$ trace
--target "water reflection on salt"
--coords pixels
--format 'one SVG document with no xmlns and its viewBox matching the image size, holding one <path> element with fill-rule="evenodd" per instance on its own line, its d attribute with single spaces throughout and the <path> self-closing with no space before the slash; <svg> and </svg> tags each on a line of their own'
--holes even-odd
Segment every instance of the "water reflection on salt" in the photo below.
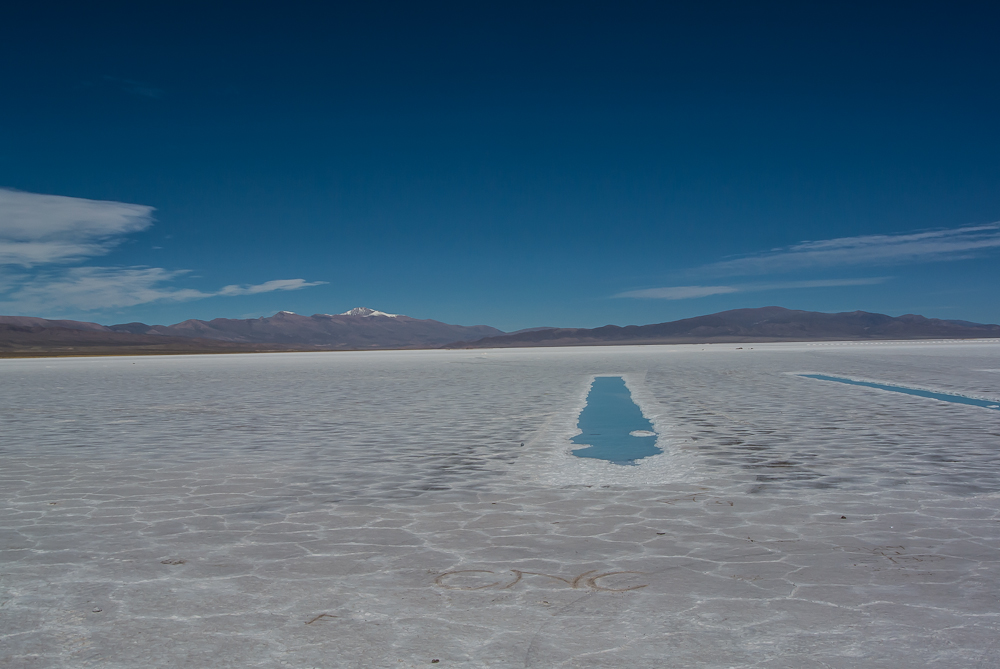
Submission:
<svg viewBox="0 0 1000 669">
<path fill-rule="evenodd" d="M 986 400 L 953 394 L 941 393 L 915 388 L 864 381 L 819 374 L 801 374 L 802 377 L 826 381 L 830 381 L 884 390 L 943 401 L 970 405 L 995 410 L 1000 409 L 1000 404 L 995 400 Z"/>
<path fill-rule="evenodd" d="M 652 424 L 634 401 L 622 377 L 595 377 L 588 396 L 586 406 L 580 414 L 578 426 L 582 433 L 570 439 L 574 443 L 588 446 L 587 448 L 572 450 L 573 454 L 579 457 L 603 459 L 620 465 L 634 465 L 636 460 L 663 453 L 656 445 L 657 436 Z"/>
</svg>

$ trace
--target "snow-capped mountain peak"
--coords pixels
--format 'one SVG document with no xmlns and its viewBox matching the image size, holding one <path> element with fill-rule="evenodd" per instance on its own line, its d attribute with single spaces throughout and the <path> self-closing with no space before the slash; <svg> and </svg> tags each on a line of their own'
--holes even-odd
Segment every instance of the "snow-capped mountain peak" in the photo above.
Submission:
<svg viewBox="0 0 1000 669">
<path fill-rule="evenodd" d="M 396 318 L 398 314 L 392 314 L 364 307 L 356 307 L 339 315 L 368 317 L 375 316 L 380 316 L 392 318 Z"/>
</svg>

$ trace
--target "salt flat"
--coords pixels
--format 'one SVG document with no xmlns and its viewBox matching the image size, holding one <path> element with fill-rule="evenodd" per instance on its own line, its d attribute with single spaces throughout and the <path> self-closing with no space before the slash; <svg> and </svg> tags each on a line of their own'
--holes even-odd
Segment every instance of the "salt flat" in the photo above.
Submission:
<svg viewBox="0 0 1000 669">
<path fill-rule="evenodd" d="M 1000 657 L 1000 411 L 797 377 L 809 371 L 1000 400 L 1000 343 L 775 344 L 147 357 L 0 361 L 0 665 L 7 667 L 419 667 L 996 667 Z M 594 374 L 620 374 L 656 428 L 664 453 L 631 468 L 569 455 L 577 417 Z"/>
</svg>

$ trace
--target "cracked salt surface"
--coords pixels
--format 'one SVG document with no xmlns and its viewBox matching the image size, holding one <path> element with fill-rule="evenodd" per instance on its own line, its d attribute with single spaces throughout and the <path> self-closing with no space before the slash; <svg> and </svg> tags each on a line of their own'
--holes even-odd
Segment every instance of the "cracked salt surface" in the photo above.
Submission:
<svg viewBox="0 0 1000 669">
<path fill-rule="evenodd" d="M 482 667 L 1000 666 L 1000 416 L 995 412 L 895 393 L 862 392 L 846 385 L 803 382 L 797 371 L 876 379 L 954 394 L 995 398 L 1000 344 L 912 344 L 839 347 L 754 344 L 753 351 L 735 345 L 307 354 L 0 361 L 0 667 L 412 667 L 428 665 Z M 591 379 L 608 374 L 624 377 L 665 450 L 630 468 L 570 454 Z"/>
</svg>

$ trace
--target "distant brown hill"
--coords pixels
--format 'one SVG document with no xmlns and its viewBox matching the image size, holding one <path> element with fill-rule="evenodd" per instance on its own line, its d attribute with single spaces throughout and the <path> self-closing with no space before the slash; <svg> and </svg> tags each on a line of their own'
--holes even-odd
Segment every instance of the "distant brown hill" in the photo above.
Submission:
<svg viewBox="0 0 1000 669">
<path fill-rule="evenodd" d="M 436 348 L 452 341 L 501 334 L 501 330 L 487 326 L 462 326 L 386 313 L 366 308 L 356 308 L 342 314 L 320 314 L 305 316 L 287 312 L 256 319 L 236 319 L 190 320 L 168 326 L 134 323 L 106 326 L 95 323 L 66 320 L 50 320 L 34 317 L 0 316 L 0 357 L 18 357 L 36 355 L 88 355 L 160 353 L 232 352 L 272 350 L 361 350 L 417 348 Z"/>
<path fill-rule="evenodd" d="M 204 339 L 134 334 L 78 327 L 27 325 L 3 322 L 6 317 L 0 317 L 0 358 L 23 357 L 91 355 L 129 355 L 246 352 L 266 350 L 283 350 L 287 347 L 256 344 L 237 344 Z M 84 323 L 80 325 L 98 325 Z"/>
<path fill-rule="evenodd" d="M 918 315 L 909 314 L 898 317 L 860 311 L 840 313 L 827 313 L 792 310 L 779 307 L 764 307 L 751 309 L 737 309 L 704 316 L 657 324 L 621 327 L 612 325 L 592 329 L 572 328 L 554 328 L 487 337 L 472 341 L 451 343 L 446 348 L 479 348 L 684 343 L 867 340 L 950 339 L 990 338 L 1000 337 L 1000 325 L 989 325 L 956 320 L 929 319 Z"/>
<path fill-rule="evenodd" d="M 501 330 L 483 325 L 469 326 L 453 325 L 429 319 L 418 319 L 360 307 L 341 314 L 318 314 L 306 316 L 284 311 L 269 317 L 253 319 L 237 319 L 189 320 L 170 326 L 148 326 L 138 323 L 109 326 L 112 331 L 140 334 L 193 337 L 237 343 L 266 343 L 351 350 L 389 348 L 435 348 L 458 339 L 474 340 L 482 337 L 503 334 Z"/>
</svg>

